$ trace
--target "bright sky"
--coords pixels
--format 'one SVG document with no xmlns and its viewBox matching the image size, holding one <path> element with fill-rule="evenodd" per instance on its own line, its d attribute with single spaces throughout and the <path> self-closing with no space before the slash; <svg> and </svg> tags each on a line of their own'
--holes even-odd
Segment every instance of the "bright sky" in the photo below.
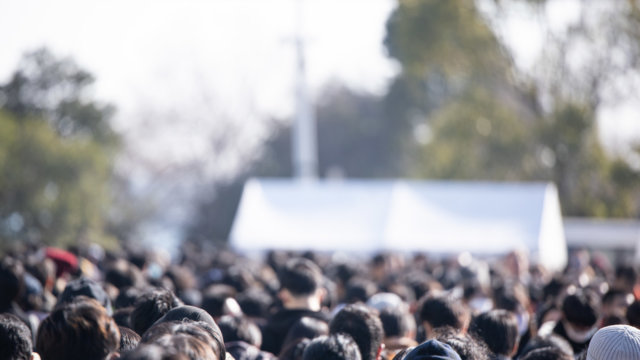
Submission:
<svg viewBox="0 0 640 360">
<path fill-rule="evenodd" d="M 139 145 L 143 153 L 158 154 L 158 144 L 186 144 L 190 146 L 163 146 L 161 159 L 172 160 L 203 156 L 208 150 L 205 139 L 223 125 L 223 121 L 241 121 L 240 129 L 254 135 L 262 132 L 266 116 L 288 116 L 293 110 L 294 52 L 291 42 L 296 28 L 297 0 L 113 0 L 109 1 L 69 0 L 16 0 L 4 5 L 0 17 L 0 31 L 6 35 L 0 38 L 0 81 L 4 81 L 15 68 L 22 53 L 46 45 L 59 55 L 69 55 L 97 76 L 96 92 L 99 98 L 115 103 L 120 111 L 115 123 L 119 130 L 137 137 L 142 122 L 146 126 Z M 395 65 L 386 58 L 382 44 L 385 21 L 394 5 L 394 0 L 304 0 L 303 31 L 308 39 L 307 54 L 309 84 L 314 92 L 333 79 L 345 82 L 358 89 L 380 93 L 396 71 Z M 531 66 L 544 43 L 544 38 L 527 11 L 516 12 L 505 26 L 506 39 L 515 50 L 517 63 L 524 68 Z M 605 109 L 602 113 L 601 129 L 603 137 L 610 144 L 640 136 L 640 121 L 635 114 L 636 106 L 627 104 L 614 109 Z M 577 12 L 573 0 L 551 2 L 549 10 L 560 24 Z"/>
</svg>

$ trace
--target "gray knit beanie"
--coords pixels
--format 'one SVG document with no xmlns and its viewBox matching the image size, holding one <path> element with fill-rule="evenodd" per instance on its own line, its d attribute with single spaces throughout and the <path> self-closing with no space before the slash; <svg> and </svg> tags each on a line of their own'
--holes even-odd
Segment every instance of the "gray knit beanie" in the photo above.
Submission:
<svg viewBox="0 0 640 360">
<path fill-rule="evenodd" d="M 587 360 L 640 360 L 640 330 L 628 325 L 613 325 L 598 330 L 592 338 L 587 353 Z"/>
</svg>

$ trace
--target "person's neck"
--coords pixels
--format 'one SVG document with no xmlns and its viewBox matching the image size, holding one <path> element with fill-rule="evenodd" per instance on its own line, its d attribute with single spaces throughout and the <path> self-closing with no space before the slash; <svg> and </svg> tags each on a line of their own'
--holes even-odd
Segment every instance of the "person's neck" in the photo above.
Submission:
<svg viewBox="0 0 640 360">
<path fill-rule="evenodd" d="M 289 299 L 283 305 L 284 309 L 294 310 L 298 309 L 314 311 L 320 311 L 321 307 L 320 301 L 319 301 L 312 296 L 306 297 L 293 297 Z"/>
</svg>

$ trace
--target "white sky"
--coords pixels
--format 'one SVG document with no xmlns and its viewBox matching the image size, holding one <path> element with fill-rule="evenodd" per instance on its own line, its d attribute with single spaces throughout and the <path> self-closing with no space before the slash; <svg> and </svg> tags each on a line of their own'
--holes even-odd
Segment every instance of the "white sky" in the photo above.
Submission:
<svg viewBox="0 0 640 360">
<path fill-rule="evenodd" d="M 213 133 L 223 117 L 251 133 L 261 133 L 266 115 L 285 117 L 293 110 L 294 52 L 291 42 L 296 26 L 296 0 L 55 0 L 5 0 L 0 15 L 0 60 L 0 81 L 5 81 L 24 52 L 45 45 L 59 55 L 68 55 L 97 76 L 96 92 L 99 98 L 114 103 L 120 111 L 115 124 L 120 131 L 137 135 L 140 131 L 140 117 L 147 117 L 145 129 L 154 128 L 139 144 L 143 152 L 158 154 L 158 146 L 171 137 L 174 144 L 189 143 L 188 149 L 178 146 L 163 146 L 162 159 L 167 160 L 203 156 L 207 149 L 202 134 Z M 385 57 L 382 42 L 385 22 L 395 2 L 391 0 L 305 0 L 304 5 L 304 32 L 309 40 L 307 48 L 308 75 L 313 92 L 332 80 L 339 80 L 361 90 L 380 92 L 397 70 L 395 65 Z M 543 36 L 527 11 L 516 12 L 505 25 L 505 37 L 516 53 L 516 62 L 524 68 L 531 67 L 544 43 Z M 640 121 L 636 115 L 637 106 L 628 105 L 602 111 L 601 130 L 603 139 L 611 144 L 640 137 Z M 549 10 L 560 24 L 577 12 L 571 0 L 551 2 Z M 193 115 L 203 110 L 212 113 L 210 117 Z"/>
</svg>

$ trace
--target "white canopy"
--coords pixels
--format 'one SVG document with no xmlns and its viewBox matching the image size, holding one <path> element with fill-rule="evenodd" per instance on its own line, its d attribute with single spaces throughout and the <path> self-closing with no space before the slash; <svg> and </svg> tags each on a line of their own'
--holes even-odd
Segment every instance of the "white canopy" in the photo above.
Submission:
<svg viewBox="0 0 640 360">
<path fill-rule="evenodd" d="M 238 250 L 253 250 L 276 249 L 371 252 L 382 250 L 401 251 L 422 251 L 434 253 L 455 253 L 466 251 L 481 255 L 499 255 L 515 249 L 527 249 L 550 269 L 559 269 L 566 264 L 567 252 L 559 203 L 555 186 L 550 183 L 502 183 L 486 182 L 350 180 L 340 181 L 301 181 L 289 179 L 252 179 L 246 183 L 230 237 L 231 243 Z"/>
</svg>

